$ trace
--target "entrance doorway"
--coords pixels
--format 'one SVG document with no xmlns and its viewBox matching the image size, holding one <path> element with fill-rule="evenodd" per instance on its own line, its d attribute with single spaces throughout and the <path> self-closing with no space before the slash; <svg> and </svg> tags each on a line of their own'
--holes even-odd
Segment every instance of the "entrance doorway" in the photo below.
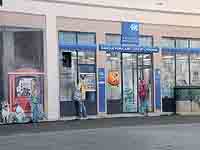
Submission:
<svg viewBox="0 0 200 150">
<path fill-rule="evenodd" d="M 84 52 L 80 51 L 60 51 L 60 113 L 61 117 L 66 116 L 74 116 L 75 114 L 75 110 L 74 103 L 72 99 L 73 90 L 74 88 L 74 84 L 84 84 L 85 88 L 85 96 L 86 98 L 85 103 L 88 115 L 96 115 L 97 113 L 96 89 L 96 54 L 97 53 L 88 51 Z"/>
<path fill-rule="evenodd" d="M 123 82 L 122 86 L 123 98 L 122 96 L 123 104 L 123 112 L 137 112 L 137 54 L 123 53 L 122 56 L 122 82 Z"/>
<path fill-rule="evenodd" d="M 154 100 L 153 102 L 154 96 L 153 98 L 154 94 L 153 96 L 154 91 L 153 84 L 154 83 L 153 80 L 153 64 L 152 62 L 153 58 L 152 54 L 139 54 L 138 57 L 138 85 L 140 80 L 144 80 L 147 85 L 147 91 L 145 99 L 147 101 L 148 105 L 148 111 L 151 112 L 155 109 L 153 107 L 154 105 Z M 140 100 L 138 95 L 138 108 L 140 105 Z"/>
<path fill-rule="evenodd" d="M 138 85 L 140 80 L 145 80 L 147 87 L 146 99 L 148 103 L 148 111 L 153 111 L 154 102 L 153 99 L 153 64 L 152 62 L 153 54 L 148 54 L 126 53 L 120 53 L 113 55 L 115 54 L 108 53 L 107 55 L 108 70 L 107 97 L 107 112 L 110 114 L 139 112 L 140 102 L 140 100 L 138 94 Z M 114 81 L 118 81 L 116 85 L 109 83 L 110 77 L 110 72 L 115 75 L 117 72 L 118 80 L 117 79 Z"/>
</svg>

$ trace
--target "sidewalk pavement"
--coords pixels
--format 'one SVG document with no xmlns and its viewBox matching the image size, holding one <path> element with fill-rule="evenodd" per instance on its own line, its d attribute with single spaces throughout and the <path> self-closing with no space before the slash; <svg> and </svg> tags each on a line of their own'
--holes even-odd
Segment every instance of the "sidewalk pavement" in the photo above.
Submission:
<svg viewBox="0 0 200 150">
<path fill-rule="evenodd" d="M 6 136 L 16 134 L 32 133 L 49 132 L 59 131 L 70 130 L 91 129 L 102 128 L 123 127 L 142 126 L 157 125 L 178 124 L 184 124 L 199 123 L 200 125 L 200 116 L 190 116 L 170 115 L 171 116 L 165 115 L 161 115 L 163 116 L 157 116 L 143 117 L 139 116 L 133 117 L 125 117 L 105 118 L 94 119 L 82 120 L 63 120 L 47 122 L 42 122 L 35 124 L 16 124 L 4 125 L 0 125 L 0 136 Z"/>
<path fill-rule="evenodd" d="M 136 117 L 143 117 L 145 116 L 140 113 L 124 113 L 122 114 L 108 114 L 104 115 L 103 113 L 103 115 L 95 116 L 88 116 L 88 119 L 101 119 L 116 118 L 121 118 Z M 168 116 L 173 115 L 173 112 L 155 112 L 151 113 L 148 113 L 149 118 L 150 117 L 161 116 Z M 71 120 L 75 120 L 77 118 L 75 117 L 63 117 L 59 119 L 64 121 L 69 120 L 67 121 Z"/>
</svg>

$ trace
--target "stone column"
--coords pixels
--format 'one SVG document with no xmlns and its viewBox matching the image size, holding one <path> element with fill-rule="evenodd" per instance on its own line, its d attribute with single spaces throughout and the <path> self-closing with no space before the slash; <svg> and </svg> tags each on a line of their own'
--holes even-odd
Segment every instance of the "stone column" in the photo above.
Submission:
<svg viewBox="0 0 200 150">
<path fill-rule="evenodd" d="M 46 105 L 47 105 L 48 117 L 49 120 L 55 120 L 59 119 L 60 115 L 59 103 L 59 69 L 58 51 L 57 42 L 58 44 L 57 37 L 56 20 L 56 16 L 52 13 L 48 13 L 48 14 L 46 17 L 46 32 L 45 36 L 46 40 L 46 48 L 45 57 L 43 58 L 47 59 L 43 62 L 45 62 L 45 70 L 47 74 L 46 80 L 46 89 L 45 87 L 47 100 L 48 101 Z"/>
</svg>

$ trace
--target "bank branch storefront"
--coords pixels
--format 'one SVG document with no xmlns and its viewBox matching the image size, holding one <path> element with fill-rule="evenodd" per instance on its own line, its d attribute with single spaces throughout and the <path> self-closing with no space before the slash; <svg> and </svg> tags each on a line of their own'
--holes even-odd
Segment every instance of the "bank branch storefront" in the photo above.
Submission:
<svg viewBox="0 0 200 150">
<path fill-rule="evenodd" d="M 143 36 L 139 35 L 139 23 L 131 22 L 121 22 L 122 34 L 117 35 L 109 34 L 105 34 L 106 42 L 105 44 L 96 44 L 96 34 L 89 32 L 81 32 L 59 31 L 59 49 L 60 71 L 60 112 L 61 116 L 73 116 L 75 113 L 74 103 L 72 99 L 74 84 L 82 83 L 87 87 L 85 92 L 86 98 L 86 107 L 88 115 L 96 115 L 98 111 L 104 113 L 112 114 L 127 113 L 134 113 L 139 112 L 140 103 L 140 99 L 138 94 L 140 81 L 144 80 L 147 86 L 145 99 L 148 103 L 148 111 L 153 112 L 155 103 L 154 98 L 154 82 L 153 59 L 154 53 L 158 53 L 159 49 L 153 47 L 153 38 L 150 36 Z M 96 57 L 97 55 L 97 51 L 104 54 L 104 67 L 98 67 Z M 142 46 L 138 43 L 145 41 L 149 44 Z"/>
<path fill-rule="evenodd" d="M 100 51 L 106 51 L 107 58 L 106 77 L 106 91 L 107 111 L 109 114 L 118 113 L 124 113 L 139 112 L 140 100 L 138 93 L 139 91 L 139 85 L 141 80 L 144 80 L 147 86 L 146 96 L 145 99 L 148 103 L 148 111 L 153 112 L 154 110 L 154 94 L 153 62 L 153 53 L 158 53 L 158 48 L 149 48 L 132 46 L 114 45 L 100 45 Z"/>
</svg>

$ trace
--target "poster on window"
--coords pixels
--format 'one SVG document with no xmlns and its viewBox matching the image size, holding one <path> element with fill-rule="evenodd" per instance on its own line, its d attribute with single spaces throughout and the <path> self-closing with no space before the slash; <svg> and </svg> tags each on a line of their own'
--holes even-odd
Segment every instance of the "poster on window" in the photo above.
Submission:
<svg viewBox="0 0 200 150">
<path fill-rule="evenodd" d="M 79 76 L 80 82 L 83 86 L 84 84 L 85 90 L 86 91 L 96 91 L 96 80 L 95 73 L 80 73 L 80 78 Z"/>
<path fill-rule="evenodd" d="M 109 85 L 118 87 L 120 83 L 120 73 L 117 71 L 110 71 L 108 74 L 108 76 L 107 81 Z"/>
</svg>

